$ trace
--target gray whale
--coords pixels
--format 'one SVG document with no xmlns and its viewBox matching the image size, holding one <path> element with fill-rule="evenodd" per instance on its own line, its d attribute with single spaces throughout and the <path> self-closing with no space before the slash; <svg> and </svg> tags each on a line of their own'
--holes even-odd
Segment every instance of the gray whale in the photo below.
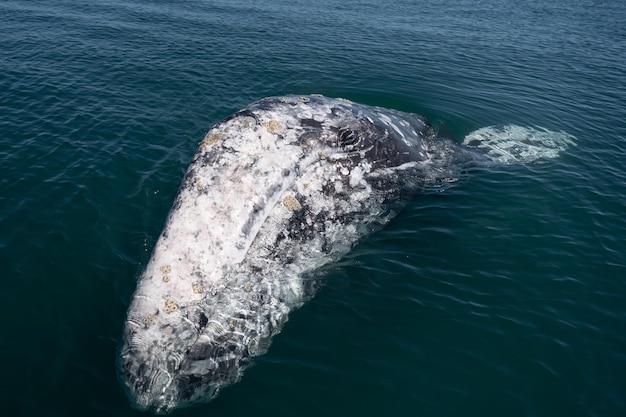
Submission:
<svg viewBox="0 0 626 417">
<path fill-rule="evenodd" d="M 222 388 L 238 381 L 253 357 L 264 353 L 291 313 L 315 293 L 315 281 L 305 277 L 312 272 L 343 257 L 363 237 L 383 227 L 415 193 L 443 189 L 456 181 L 462 171 L 484 165 L 526 163 L 554 157 L 573 143 L 573 137 L 565 133 L 515 126 L 487 127 L 467 135 L 462 144 L 438 136 L 425 118 L 409 113 L 358 104 L 315 95 L 273 97 L 260 100 L 213 126 L 201 143 L 186 174 L 179 193 L 130 304 L 119 359 L 119 374 L 136 408 L 161 413 L 214 398 Z"/>
</svg>

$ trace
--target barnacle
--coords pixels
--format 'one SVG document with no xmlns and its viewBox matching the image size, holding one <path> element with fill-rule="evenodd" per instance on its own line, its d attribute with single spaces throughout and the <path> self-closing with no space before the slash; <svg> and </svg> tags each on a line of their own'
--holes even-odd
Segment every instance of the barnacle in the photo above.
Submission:
<svg viewBox="0 0 626 417">
<path fill-rule="evenodd" d="M 145 326 L 148 327 L 149 327 L 155 324 L 156 320 L 156 316 L 152 314 L 148 314 L 148 315 L 144 317 L 142 321 Z"/>
<path fill-rule="evenodd" d="M 283 203 L 283 205 L 288 209 L 291 211 L 296 211 L 300 209 L 301 205 L 296 198 L 290 195 L 288 195 L 284 198 Z"/>
<path fill-rule="evenodd" d="M 179 307 L 177 302 L 175 300 L 171 299 L 167 299 L 165 302 L 163 311 L 166 313 L 172 313 L 178 310 Z"/>
<path fill-rule="evenodd" d="M 226 135 L 223 133 L 213 133 L 209 132 L 201 143 L 200 146 L 201 150 L 211 146 L 214 146 L 217 142 L 226 138 Z"/>
<path fill-rule="evenodd" d="M 268 121 L 263 123 L 268 132 L 273 133 L 274 133 L 282 129 L 282 127 L 281 123 L 275 120 L 270 120 Z"/>
</svg>

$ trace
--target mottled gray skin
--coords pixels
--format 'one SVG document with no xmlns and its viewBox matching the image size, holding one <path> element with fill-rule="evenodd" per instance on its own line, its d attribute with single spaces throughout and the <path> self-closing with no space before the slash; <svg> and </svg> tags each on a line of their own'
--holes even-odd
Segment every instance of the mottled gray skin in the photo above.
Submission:
<svg viewBox="0 0 626 417">
<path fill-rule="evenodd" d="M 213 398 L 222 388 L 238 381 L 253 357 L 264 353 L 292 311 L 315 294 L 315 282 L 310 273 L 344 256 L 360 239 L 385 225 L 416 192 L 445 187 L 456 180 L 461 170 L 498 159 L 499 163 L 523 162 L 545 156 L 545 152 L 531 153 L 535 158 L 526 158 L 531 141 L 536 149 L 544 150 L 545 141 L 532 139 L 514 149 L 514 154 L 498 148 L 498 128 L 473 138 L 471 148 L 437 136 L 425 118 L 416 115 L 318 96 L 287 96 L 262 99 L 215 125 L 206 136 L 188 170 L 161 237 L 139 283 L 129 311 L 120 358 L 120 375 L 136 407 L 160 413 Z M 565 147 L 560 141 L 558 146 L 548 146 L 549 150 Z"/>
</svg>

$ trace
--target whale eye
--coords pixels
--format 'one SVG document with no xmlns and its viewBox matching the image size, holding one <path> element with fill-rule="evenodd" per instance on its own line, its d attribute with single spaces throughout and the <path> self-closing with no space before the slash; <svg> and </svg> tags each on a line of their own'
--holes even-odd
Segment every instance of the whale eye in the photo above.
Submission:
<svg viewBox="0 0 626 417">
<path fill-rule="evenodd" d="M 339 145 L 344 146 L 353 146 L 359 142 L 359 137 L 357 133 L 353 130 L 349 129 L 342 129 L 338 131 Z"/>
</svg>

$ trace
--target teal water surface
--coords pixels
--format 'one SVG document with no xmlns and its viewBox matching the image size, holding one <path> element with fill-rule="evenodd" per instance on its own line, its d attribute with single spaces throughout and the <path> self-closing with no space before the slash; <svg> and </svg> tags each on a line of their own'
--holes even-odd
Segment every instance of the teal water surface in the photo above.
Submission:
<svg viewBox="0 0 626 417">
<path fill-rule="evenodd" d="M 324 285 L 318 296 L 293 315 L 283 331 L 238 384 L 227 389 L 212 403 L 175 412 L 179 416 L 318 415 L 521 416 L 626 416 L 626 4 L 620 0 L 422 1 L 327 0 L 254 2 L 249 0 L 135 1 L 3 0 L 0 6 L 0 263 L 3 267 L 0 302 L 2 318 L 0 391 L 5 414 L 13 416 L 127 416 L 143 414 L 132 409 L 117 378 L 116 360 L 126 312 L 138 276 L 145 265 L 197 145 L 213 123 L 253 101 L 269 95 L 316 93 L 423 114 L 444 133 L 461 138 L 471 130 L 499 123 L 563 130 L 577 137 L 577 146 L 545 164 L 482 169 L 445 192 L 420 196 L 384 230 L 370 237 L 323 276 Z"/>
</svg>

